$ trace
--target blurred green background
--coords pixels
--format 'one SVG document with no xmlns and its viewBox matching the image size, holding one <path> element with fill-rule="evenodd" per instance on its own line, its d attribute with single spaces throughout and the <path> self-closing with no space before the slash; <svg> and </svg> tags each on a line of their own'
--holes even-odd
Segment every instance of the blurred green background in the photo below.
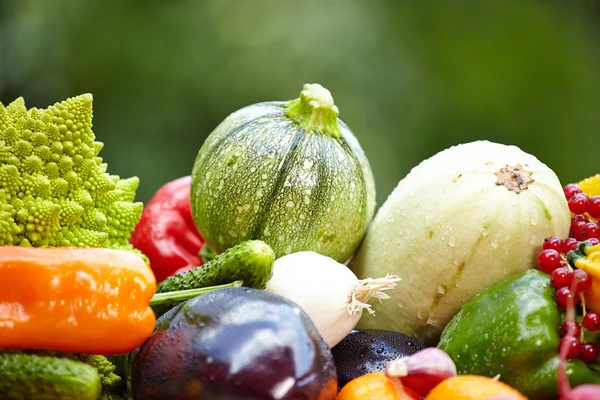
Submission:
<svg viewBox="0 0 600 400">
<path fill-rule="evenodd" d="M 113 175 L 141 177 L 138 200 L 147 201 L 156 189 L 165 182 L 190 173 L 196 153 L 211 130 L 232 111 L 255 102 L 296 98 L 304 83 L 317 82 L 331 90 L 343 120 L 354 130 L 371 162 L 376 178 L 378 197 L 380 205 L 400 179 L 420 161 L 453 144 L 482 139 L 517 145 L 554 169 L 563 184 L 600 172 L 600 7 L 592 1 L 464 0 L 445 1 L 355 0 L 292 1 L 258 0 L 169 1 L 75 0 L 0 0 L 0 101 L 5 105 L 21 95 L 29 106 L 43 107 L 85 91 L 94 94 L 94 132 L 105 145 L 101 153 Z"/>
</svg>

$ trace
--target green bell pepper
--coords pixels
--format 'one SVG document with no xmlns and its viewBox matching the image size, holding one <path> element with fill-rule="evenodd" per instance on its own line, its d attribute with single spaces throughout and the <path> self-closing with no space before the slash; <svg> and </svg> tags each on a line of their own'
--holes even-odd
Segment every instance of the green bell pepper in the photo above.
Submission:
<svg viewBox="0 0 600 400">
<path fill-rule="evenodd" d="M 448 353 L 455 363 L 459 374 L 474 374 L 492 377 L 500 375 L 500 380 L 515 388 L 532 400 L 557 399 L 558 395 L 557 373 L 559 341 L 559 328 L 563 321 L 563 314 L 556 304 L 554 298 L 555 290 L 551 287 L 549 275 L 537 270 L 527 270 L 495 284 L 479 294 L 466 304 L 444 329 L 438 347 Z M 598 365 L 589 365 L 577 359 L 566 362 L 566 371 L 572 386 L 587 383 L 600 383 L 600 372 L 595 369 Z"/>
</svg>

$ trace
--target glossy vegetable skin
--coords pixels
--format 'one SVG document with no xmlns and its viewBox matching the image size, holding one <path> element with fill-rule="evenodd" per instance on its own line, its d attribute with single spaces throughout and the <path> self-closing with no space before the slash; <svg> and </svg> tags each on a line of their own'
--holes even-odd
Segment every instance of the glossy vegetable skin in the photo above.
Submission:
<svg viewBox="0 0 600 400">
<path fill-rule="evenodd" d="M 264 400 L 287 399 L 330 400 L 335 398 L 337 391 L 337 380 L 332 355 L 309 318 L 298 306 L 281 296 L 250 288 L 233 288 L 218 290 L 196 297 L 172 309 L 157 321 L 157 329 L 134 356 L 132 372 L 132 392 L 134 400 L 167 399 L 191 399 Z"/>
<path fill-rule="evenodd" d="M 338 376 L 338 384 L 340 389 L 348 382 L 358 377 L 369 373 L 385 371 L 387 364 L 394 359 L 414 354 L 425 348 L 424 344 L 418 340 L 398 332 L 381 330 L 354 330 L 338 344 L 332 350 Z"/>
<path fill-rule="evenodd" d="M 491 286 L 466 303 L 461 310 L 444 330 L 438 347 L 446 352 L 455 362 L 459 374 L 472 374 L 493 377 L 500 375 L 500 379 L 532 399 L 553 399 L 558 397 L 557 369 L 559 360 L 560 327 L 563 321 L 561 311 L 555 301 L 555 290 L 551 287 L 549 275 L 537 270 L 532 269 L 512 276 Z M 600 373 L 596 369 L 576 358 L 566 362 L 566 373 L 571 384 L 600 383 Z"/>
<path fill-rule="evenodd" d="M 204 264 L 198 254 L 204 242 L 195 225 L 191 214 L 190 197 L 191 176 L 185 176 L 167 183 L 157 191 L 146 205 L 130 239 L 132 245 L 143 252 L 150 259 L 150 264 L 158 283 L 170 276 Z"/>
<path fill-rule="evenodd" d="M 140 346 L 152 332 L 156 320 L 148 302 L 155 292 L 156 282 L 151 270 L 140 257 L 127 251 L 98 248 L 30 248 L 14 246 L 0 246 L 0 348 L 27 348 L 59 350 L 69 352 L 99 354 L 114 354 L 128 352 Z"/>
<path fill-rule="evenodd" d="M 343 263 L 351 256 L 362 239 L 375 210 L 375 183 L 369 163 L 359 143 L 349 127 L 338 118 L 339 111 L 329 91 L 317 84 L 307 84 L 297 99 L 286 102 L 269 102 L 250 105 L 231 114 L 208 136 L 198 154 L 193 167 L 191 195 L 192 215 L 201 234 L 212 247 L 221 252 L 243 241 L 254 239 L 263 240 L 272 247 L 278 257 L 301 251 L 314 251 Z"/>
<path fill-rule="evenodd" d="M 101 394 L 101 379 L 96 369 L 92 366 L 66 358 L 58 357 L 40 356 L 32 354 L 0 354 L 0 399 L 25 400 L 29 399 L 42 400 L 97 400 Z"/>
</svg>

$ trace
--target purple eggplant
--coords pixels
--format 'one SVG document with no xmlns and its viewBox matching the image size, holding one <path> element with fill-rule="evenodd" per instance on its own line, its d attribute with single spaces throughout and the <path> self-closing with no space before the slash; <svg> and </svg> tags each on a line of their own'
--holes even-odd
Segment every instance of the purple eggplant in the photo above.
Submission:
<svg viewBox="0 0 600 400">
<path fill-rule="evenodd" d="M 332 352 L 335 362 L 338 378 L 338 383 L 340 390 L 348 381 L 371 372 L 385 371 L 388 362 L 395 359 L 413 354 L 425 348 L 424 344 L 418 340 L 398 332 L 382 330 L 354 330 L 339 343 L 333 347 Z"/>
<path fill-rule="evenodd" d="M 307 315 L 294 303 L 278 295 L 254 289 L 240 287 L 218 290 L 201 295 L 179 305 L 158 319 L 154 333 L 134 355 L 131 381 L 132 393 L 135 400 L 171 399 L 176 400 L 238 400 L 271 400 L 280 399 L 315 400 L 334 400 L 337 390 L 337 376 L 331 352 Z"/>
</svg>

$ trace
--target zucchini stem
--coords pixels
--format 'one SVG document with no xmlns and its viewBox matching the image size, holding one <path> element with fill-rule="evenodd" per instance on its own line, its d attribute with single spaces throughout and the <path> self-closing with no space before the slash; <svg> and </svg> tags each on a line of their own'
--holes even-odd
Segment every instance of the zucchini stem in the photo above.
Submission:
<svg viewBox="0 0 600 400">
<path fill-rule="evenodd" d="M 318 84 L 305 84 L 299 98 L 291 101 L 286 105 L 286 115 L 297 123 L 303 128 L 308 131 L 312 131 L 321 132 L 338 139 L 342 136 L 338 121 L 339 109 L 335 106 L 333 98 L 329 90 Z"/>
</svg>

